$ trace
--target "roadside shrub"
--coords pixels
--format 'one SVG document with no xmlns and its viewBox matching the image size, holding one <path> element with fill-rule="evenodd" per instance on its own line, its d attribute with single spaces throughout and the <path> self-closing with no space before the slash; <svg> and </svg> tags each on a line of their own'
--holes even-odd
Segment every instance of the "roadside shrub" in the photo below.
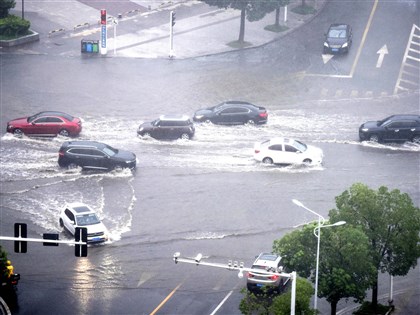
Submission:
<svg viewBox="0 0 420 315">
<path fill-rule="evenodd" d="M 0 37 L 7 38 L 12 38 L 21 36 L 29 34 L 30 22 L 19 17 L 12 15 L 10 15 L 3 19 L 0 19 Z"/>
</svg>

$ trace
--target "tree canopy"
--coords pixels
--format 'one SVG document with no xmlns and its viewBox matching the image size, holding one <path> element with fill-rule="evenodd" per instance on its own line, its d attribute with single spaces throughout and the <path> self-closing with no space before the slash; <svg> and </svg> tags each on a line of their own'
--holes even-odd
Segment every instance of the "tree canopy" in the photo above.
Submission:
<svg viewBox="0 0 420 315">
<path fill-rule="evenodd" d="M 16 4 L 14 0 L 0 0 L 0 20 L 1 18 L 5 18 L 8 16 L 9 12 L 10 9 L 14 8 Z"/>
<path fill-rule="evenodd" d="M 408 194 L 402 193 L 397 189 L 390 191 L 382 185 L 378 190 L 374 190 L 363 184 L 356 183 L 336 198 L 336 209 L 331 209 L 329 213 L 332 223 L 343 219 L 350 225 L 360 227 L 369 239 L 370 254 L 366 258 L 371 260 L 377 271 L 372 290 L 372 306 L 377 306 L 378 288 L 378 271 L 387 272 L 393 276 L 405 276 L 410 269 L 415 267 L 420 256 L 420 209 L 414 206 L 412 201 Z"/>
</svg>

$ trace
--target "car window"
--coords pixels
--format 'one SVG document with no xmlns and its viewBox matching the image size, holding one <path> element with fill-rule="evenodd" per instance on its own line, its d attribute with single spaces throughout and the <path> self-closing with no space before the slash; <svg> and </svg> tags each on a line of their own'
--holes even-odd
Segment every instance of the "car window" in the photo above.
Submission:
<svg viewBox="0 0 420 315">
<path fill-rule="evenodd" d="M 400 121 L 395 121 L 390 123 L 386 126 L 389 128 L 400 128 L 404 126 L 404 122 Z"/>
<path fill-rule="evenodd" d="M 114 156 L 118 151 L 117 149 L 113 149 L 112 147 L 107 146 L 103 148 L 103 153 L 104 151 L 107 155 L 111 156 Z"/>
<path fill-rule="evenodd" d="M 45 121 L 52 123 L 50 122 L 57 123 L 63 123 L 63 120 L 59 119 L 61 118 L 55 117 L 47 117 L 47 120 Z"/>
<path fill-rule="evenodd" d="M 346 38 L 347 34 L 346 30 L 331 29 L 328 34 L 328 37 L 333 38 Z"/>
<path fill-rule="evenodd" d="M 87 154 L 94 156 L 103 157 L 106 155 L 102 152 L 96 149 L 90 149 L 92 150 L 88 150 Z"/>
<path fill-rule="evenodd" d="M 162 127 L 167 127 L 176 125 L 173 123 L 175 122 L 169 121 L 167 121 L 161 120 L 159 125 Z"/>
<path fill-rule="evenodd" d="M 32 121 L 33 123 L 37 124 L 42 123 L 46 123 L 48 120 L 47 121 L 48 117 L 41 117 L 39 118 L 38 118 Z"/>
<path fill-rule="evenodd" d="M 68 150 L 68 153 L 75 154 L 81 154 L 85 155 L 89 154 L 89 150 L 85 148 L 72 148 Z"/>
<path fill-rule="evenodd" d="M 72 212 L 68 209 L 66 209 L 65 212 L 66 216 L 72 221 L 74 221 L 74 216 Z"/>
<path fill-rule="evenodd" d="M 271 150 L 278 151 L 282 151 L 283 149 L 282 150 L 282 145 L 280 144 L 275 144 L 277 145 L 272 145 L 268 148 Z"/>
<path fill-rule="evenodd" d="M 295 152 L 299 151 L 298 149 L 290 145 L 285 145 L 285 151 L 288 152 Z"/>
<path fill-rule="evenodd" d="M 93 213 L 88 213 L 90 214 L 76 215 L 77 225 L 82 226 L 97 224 L 101 223 L 100 222 L 96 215 Z"/>
<path fill-rule="evenodd" d="M 307 150 L 307 145 L 299 141 L 295 140 L 293 143 L 293 146 L 299 150 L 299 151 L 303 152 Z"/>
</svg>

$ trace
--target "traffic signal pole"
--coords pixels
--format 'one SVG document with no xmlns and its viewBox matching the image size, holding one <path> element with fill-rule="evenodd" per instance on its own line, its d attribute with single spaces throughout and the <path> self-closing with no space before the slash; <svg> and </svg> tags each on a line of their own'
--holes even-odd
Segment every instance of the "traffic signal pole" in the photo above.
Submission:
<svg viewBox="0 0 420 315">
<path fill-rule="evenodd" d="M 244 266 L 243 262 L 238 263 L 237 261 L 229 261 L 228 264 L 216 263 L 212 263 L 201 261 L 203 256 L 200 254 L 193 258 L 185 257 L 181 257 L 179 251 L 173 254 L 173 259 L 176 265 L 179 261 L 180 262 L 198 265 L 202 265 L 207 266 L 232 270 L 239 270 L 238 277 L 243 278 L 243 272 L 255 272 L 257 270 L 245 267 Z M 291 310 L 290 314 L 295 315 L 296 293 L 296 279 L 297 275 L 295 271 L 289 273 L 279 272 L 275 272 L 267 271 L 259 268 L 257 272 L 261 274 L 274 275 L 285 278 L 292 281 L 291 296 Z"/>
<path fill-rule="evenodd" d="M 173 58 L 174 57 L 173 40 L 173 26 L 174 28 L 176 18 L 175 11 L 170 11 L 170 43 L 169 58 Z"/>
</svg>

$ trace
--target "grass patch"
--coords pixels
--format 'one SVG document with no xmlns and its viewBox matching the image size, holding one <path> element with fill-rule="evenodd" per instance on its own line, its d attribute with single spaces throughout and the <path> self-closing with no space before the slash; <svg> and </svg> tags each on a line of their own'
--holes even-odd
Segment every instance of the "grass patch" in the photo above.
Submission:
<svg viewBox="0 0 420 315">
<path fill-rule="evenodd" d="M 314 8 L 308 5 L 301 5 L 296 7 L 292 9 L 291 10 L 291 11 L 297 14 L 304 15 L 313 14 L 317 12 Z"/>
<path fill-rule="evenodd" d="M 380 304 L 377 304 L 376 310 L 373 309 L 371 302 L 365 301 L 358 310 L 353 313 L 355 315 L 383 315 L 387 313 L 391 307 Z"/>
<path fill-rule="evenodd" d="M 287 26 L 277 25 L 273 24 L 275 25 L 268 25 L 264 27 L 265 30 L 278 33 L 285 31 L 289 29 Z"/>
<path fill-rule="evenodd" d="M 252 46 L 252 43 L 244 41 L 243 42 L 241 41 L 234 41 L 227 43 L 228 46 L 233 48 L 238 49 Z"/>
</svg>

